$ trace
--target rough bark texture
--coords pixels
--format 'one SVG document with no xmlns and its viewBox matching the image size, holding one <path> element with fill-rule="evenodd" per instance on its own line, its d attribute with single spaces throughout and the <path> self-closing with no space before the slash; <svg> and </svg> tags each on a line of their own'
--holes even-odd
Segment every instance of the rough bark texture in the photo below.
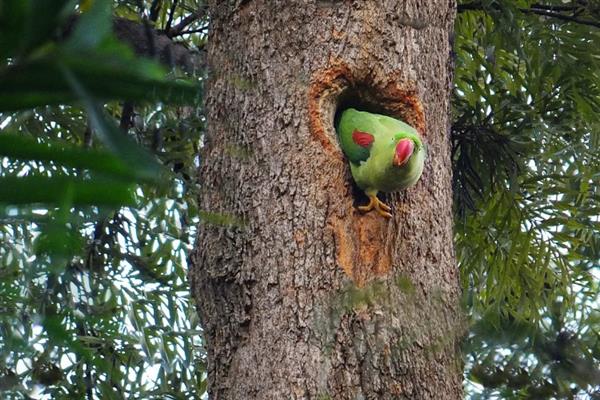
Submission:
<svg viewBox="0 0 600 400">
<path fill-rule="evenodd" d="M 451 173 L 449 141 L 450 36 L 455 6 L 453 0 L 361 1 L 257 1 L 212 2 L 206 110 L 208 127 L 200 174 L 202 189 L 200 204 L 205 213 L 201 223 L 190 278 L 205 332 L 209 364 L 209 390 L 211 399 L 461 399 L 462 370 L 457 344 L 462 331 L 457 270 L 452 246 Z M 338 147 L 333 125 L 336 108 L 351 105 L 399 116 L 417 126 L 425 136 L 429 151 L 424 174 L 417 186 L 385 198 L 393 206 L 394 219 L 386 220 L 374 213 L 360 214 L 354 206 L 364 200 L 353 187 L 349 168 Z"/>
</svg>

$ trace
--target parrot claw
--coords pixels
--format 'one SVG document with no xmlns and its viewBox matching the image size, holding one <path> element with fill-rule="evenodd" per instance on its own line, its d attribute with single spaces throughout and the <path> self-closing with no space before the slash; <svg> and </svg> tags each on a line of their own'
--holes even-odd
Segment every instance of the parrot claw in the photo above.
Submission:
<svg viewBox="0 0 600 400">
<path fill-rule="evenodd" d="M 386 218 L 392 218 L 392 214 L 388 212 L 391 211 L 391 207 L 387 205 L 378 199 L 376 195 L 368 195 L 370 200 L 368 204 L 364 206 L 360 206 L 357 208 L 361 211 L 366 212 L 370 211 L 374 209 L 382 216 Z"/>
<path fill-rule="evenodd" d="M 388 212 L 391 211 L 391 207 L 384 203 L 380 201 L 379 202 L 379 207 L 383 210 Z"/>
<path fill-rule="evenodd" d="M 384 211 L 381 209 L 377 209 L 377 212 L 382 216 L 386 218 L 392 218 L 392 214 L 388 212 Z"/>
</svg>

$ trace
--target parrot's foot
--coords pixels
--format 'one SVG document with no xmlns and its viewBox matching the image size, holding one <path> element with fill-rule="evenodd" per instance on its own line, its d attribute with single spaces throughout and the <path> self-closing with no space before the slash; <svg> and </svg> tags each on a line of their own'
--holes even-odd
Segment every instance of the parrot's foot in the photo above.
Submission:
<svg viewBox="0 0 600 400">
<path fill-rule="evenodd" d="M 365 206 L 360 206 L 357 208 L 361 211 L 366 212 L 370 211 L 374 209 L 382 216 L 386 218 L 391 218 L 392 214 L 388 212 L 391 211 L 391 208 L 380 200 L 378 198 L 376 195 L 368 195 L 369 199 L 370 199 L 369 203 Z"/>
</svg>

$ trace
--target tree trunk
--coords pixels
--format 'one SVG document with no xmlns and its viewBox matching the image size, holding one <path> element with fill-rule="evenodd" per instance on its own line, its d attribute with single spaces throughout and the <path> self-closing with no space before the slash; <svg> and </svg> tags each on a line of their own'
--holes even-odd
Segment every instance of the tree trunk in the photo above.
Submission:
<svg viewBox="0 0 600 400">
<path fill-rule="evenodd" d="M 211 23 L 208 50 L 210 72 L 206 94 L 207 133 L 200 171 L 202 217 L 190 277 L 205 333 L 208 356 L 209 397 L 215 399 L 461 399 L 462 366 L 457 344 L 462 332 L 458 278 L 453 249 L 451 202 L 451 172 L 449 140 L 450 38 L 455 9 L 454 1 L 253 1 L 210 1 Z M 362 214 L 355 207 L 366 200 L 353 185 L 348 165 L 338 146 L 333 123 L 337 111 L 350 106 L 399 117 L 417 127 L 424 136 L 429 150 L 424 173 L 417 186 L 384 198 L 393 208 L 393 220 L 384 219 L 374 212 Z"/>
</svg>

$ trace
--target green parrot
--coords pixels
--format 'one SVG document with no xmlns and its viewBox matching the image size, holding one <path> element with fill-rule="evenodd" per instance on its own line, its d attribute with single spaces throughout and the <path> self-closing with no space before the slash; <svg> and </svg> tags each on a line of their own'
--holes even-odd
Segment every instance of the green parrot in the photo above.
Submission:
<svg viewBox="0 0 600 400">
<path fill-rule="evenodd" d="M 360 111 L 350 108 L 342 113 L 336 128 L 343 152 L 350 161 L 351 173 L 358 187 L 363 190 L 371 201 L 365 206 L 359 206 L 359 210 L 367 212 L 374 209 L 381 215 L 387 218 L 391 218 L 390 207 L 377 198 L 377 192 L 393 192 L 414 185 L 420 177 L 423 171 L 426 149 L 424 144 L 419 134 L 414 128 L 399 120 L 387 116 Z"/>
</svg>

